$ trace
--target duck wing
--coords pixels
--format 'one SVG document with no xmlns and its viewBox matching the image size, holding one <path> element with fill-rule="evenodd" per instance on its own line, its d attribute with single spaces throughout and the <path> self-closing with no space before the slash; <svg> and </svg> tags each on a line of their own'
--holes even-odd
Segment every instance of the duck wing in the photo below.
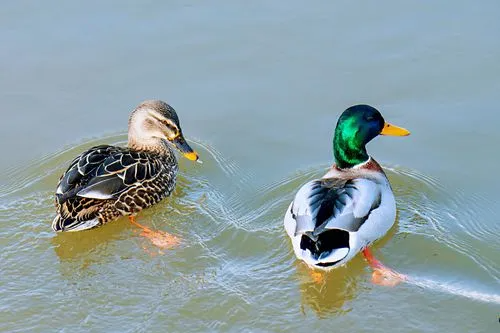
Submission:
<svg viewBox="0 0 500 333">
<path fill-rule="evenodd" d="M 351 232 L 356 232 L 368 218 L 370 212 L 378 207 L 381 201 L 381 191 L 376 182 L 370 179 L 361 178 L 351 179 L 342 179 L 332 178 L 312 181 L 306 184 L 299 190 L 294 199 L 291 209 L 292 218 L 296 221 L 295 235 L 304 234 L 308 236 L 311 240 L 316 241 L 320 234 L 328 230 L 339 229 Z"/>
<path fill-rule="evenodd" d="M 134 152 L 124 148 L 112 146 L 98 146 L 92 148 L 75 158 L 66 172 L 60 179 L 56 192 L 56 196 L 57 200 L 60 205 L 72 198 L 77 197 L 105 200 L 118 198 L 118 196 L 129 188 L 147 179 L 153 179 L 161 172 L 161 163 L 147 154 L 140 152 Z"/>
</svg>

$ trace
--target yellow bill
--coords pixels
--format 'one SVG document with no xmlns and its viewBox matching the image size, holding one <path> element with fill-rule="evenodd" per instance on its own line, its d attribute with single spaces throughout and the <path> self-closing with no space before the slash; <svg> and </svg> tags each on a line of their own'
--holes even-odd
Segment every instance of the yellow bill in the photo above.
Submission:
<svg viewBox="0 0 500 333">
<path fill-rule="evenodd" d="M 195 152 L 187 152 L 189 153 L 184 153 L 183 156 L 189 160 L 193 161 L 197 161 L 199 158 L 197 153 Z"/>
<path fill-rule="evenodd" d="M 381 135 L 396 136 L 407 136 L 411 133 L 406 129 L 401 127 L 396 126 L 386 122 L 381 132 L 380 133 Z"/>
<path fill-rule="evenodd" d="M 194 161 L 201 163 L 201 162 L 197 153 L 191 148 L 182 135 L 178 135 L 177 137 L 172 140 L 172 142 L 175 146 L 181 153 L 183 156 L 189 160 Z"/>
</svg>

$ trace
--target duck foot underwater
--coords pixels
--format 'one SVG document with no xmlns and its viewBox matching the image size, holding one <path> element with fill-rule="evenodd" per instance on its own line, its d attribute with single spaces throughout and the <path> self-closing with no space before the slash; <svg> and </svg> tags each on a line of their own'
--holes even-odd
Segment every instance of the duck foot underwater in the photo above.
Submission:
<svg viewBox="0 0 500 333">
<path fill-rule="evenodd" d="M 365 258 L 370 266 L 373 270 L 372 277 L 372 283 L 377 285 L 389 287 L 393 287 L 399 285 L 399 284 L 408 280 L 407 276 L 403 274 L 397 272 L 389 268 L 376 259 L 373 254 L 369 248 L 365 248 L 362 252 Z M 320 271 L 308 268 L 308 272 L 311 279 L 315 284 L 321 284 L 325 282 L 327 271 Z"/>
<path fill-rule="evenodd" d="M 387 267 L 378 260 L 374 256 L 370 249 L 367 246 L 362 252 L 366 259 L 368 263 L 373 269 L 372 278 L 372 283 L 383 286 L 388 286 L 392 287 L 397 285 L 407 280 L 406 275 L 398 273 Z"/>
<path fill-rule="evenodd" d="M 128 216 L 130 223 L 143 230 L 140 235 L 148 239 L 152 244 L 161 249 L 171 249 L 177 247 L 181 242 L 180 238 L 163 231 L 153 230 L 147 227 L 140 224 L 136 221 L 134 216 Z"/>
</svg>

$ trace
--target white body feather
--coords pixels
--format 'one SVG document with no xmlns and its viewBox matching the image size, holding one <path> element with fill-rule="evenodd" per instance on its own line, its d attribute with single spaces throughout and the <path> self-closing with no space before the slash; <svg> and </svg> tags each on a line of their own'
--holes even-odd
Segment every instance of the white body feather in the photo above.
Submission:
<svg viewBox="0 0 500 333">
<path fill-rule="evenodd" d="M 346 187 L 351 196 L 343 195 L 340 201 L 342 205 L 340 209 L 334 208 L 331 215 L 322 222 L 320 229 L 316 224 L 319 207 L 315 207 L 312 201 L 317 200 L 315 196 L 315 185 L 318 189 L 318 180 L 307 183 L 300 188 L 285 214 L 284 223 L 285 230 L 291 239 L 295 255 L 312 267 L 323 269 L 331 269 L 345 264 L 364 248 L 386 234 L 395 222 L 396 212 L 395 200 L 388 180 L 383 172 L 379 172 L 361 169 L 362 165 L 350 171 L 360 175 L 351 179 L 351 187 Z M 339 247 L 329 251 L 316 255 L 306 248 L 301 247 L 301 241 L 303 236 L 308 233 L 314 235 L 329 231 L 337 228 L 343 233 L 348 233 L 348 246 Z M 345 179 L 345 171 L 332 168 L 321 180 L 329 180 Z M 297 227 L 297 217 L 306 221 Z M 356 222 L 364 220 L 356 230 Z M 338 193 L 345 193 L 344 189 Z"/>
</svg>

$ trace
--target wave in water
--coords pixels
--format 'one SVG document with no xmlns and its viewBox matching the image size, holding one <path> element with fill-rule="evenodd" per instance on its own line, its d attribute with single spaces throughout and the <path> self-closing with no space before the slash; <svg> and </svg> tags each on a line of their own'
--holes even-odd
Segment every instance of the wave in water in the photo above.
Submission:
<svg viewBox="0 0 500 333">
<path fill-rule="evenodd" d="M 208 143 L 194 139 L 192 143 L 200 153 L 204 162 L 203 167 L 188 167 L 188 162 L 181 159 L 181 170 L 174 198 L 145 211 L 140 215 L 142 219 L 158 228 L 169 228 L 190 242 L 196 242 L 201 248 L 198 260 L 220 260 L 235 268 L 231 274 L 239 274 L 236 268 L 259 275 L 263 271 L 272 272 L 282 278 L 289 278 L 294 269 L 292 263 L 294 259 L 282 226 L 284 211 L 298 188 L 308 180 L 322 176 L 329 166 L 322 165 L 296 172 L 283 179 L 261 187 L 255 187 L 252 182 L 255 178 L 255 174 L 242 169 L 236 162 L 227 158 Z M 396 167 L 386 167 L 397 198 L 399 213 L 398 229 L 395 237 L 413 237 L 415 243 L 435 244 L 441 250 L 446 249 L 463 261 L 471 261 L 471 269 L 483 272 L 477 285 L 496 283 L 500 282 L 498 263 L 495 259 L 499 249 L 496 239 L 499 230 L 495 223 L 484 223 L 495 215 L 489 202 L 478 194 L 468 195 L 463 191 L 446 187 L 437 180 L 412 170 Z M 49 156 L 41 158 L 22 169 L 9 170 L 10 182 L 0 187 L 0 209 L 9 222 L 21 224 L 3 231 L 8 234 L 14 232 L 21 233 L 20 239 L 25 241 L 45 237 L 55 237 L 49 230 L 53 210 L 51 202 L 54 188 L 58 178 L 73 157 L 83 150 L 105 142 L 112 144 L 126 144 L 126 134 L 115 134 L 99 140 L 91 140 Z M 409 283 L 419 287 L 487 302 L 500 303 L 500 297 L 497 293 L 474 291 L 461 285 L 475 280 L 475 275 L 460 270 L 460 264 L 449 263 L 449 267 L 432 268 L 432 274 L 438 278 L 421 277 L 423 272 L 409 272 Z M 125 227 L 114 226 L 105 231 L 94 232 L 97 244 L 86 244 L 82 235 L 55 242 L 61 258 L 74 258 L 77 252 L 95 251 L 102 244 L 107 244 L 112 238 L 123 240 L 129 237 Z M 228 279 L 220 279 L 217 283 L 231 292 L 244 296 L 245 288 Z M 446 277 L 449 270 L 465 277 L 461 281 L 439 281 L 438 277 Z M 407 251 L 403 240 L 400 246 L 390 246 L 404 257 L 411 258 L 415 254 Z M 12 246 L 4 250 L 19 251 L 19 247 Z M 391 253 L 385 250 L 383 254 L 390 259 Z M 179 225 L 170 221 L 183 220 Z M 76 237 L 81 244 L 75 245 Z M 33 243 L 25 242 L 22 247 Z"/>
</svg>

